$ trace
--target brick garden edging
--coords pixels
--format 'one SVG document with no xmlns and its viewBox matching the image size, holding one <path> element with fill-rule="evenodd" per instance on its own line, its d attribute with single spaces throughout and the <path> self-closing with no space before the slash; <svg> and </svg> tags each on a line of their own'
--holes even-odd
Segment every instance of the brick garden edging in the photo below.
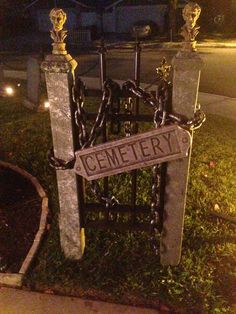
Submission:
<svg viewBox="0 0 236 314">
<path fill-rule="evenodd" d="M 41 199 L 41 215 L 40 219 L 39 228 L 36 234 L 32 245 L 20 268 L 19 273 L 0 273 L 0 284 L 15 287 L 21 287 L 22 285 L 23 279 L 29 268 L 39 248 L 41 242 L 46 230 L 47 224 L 47 219 L 49 211 L 48 204 L 48 199 L 44 190 L 36 178 L 24 170 L 15 165 L 6 162 L 0 161 L 0 166 L 10 169 L 18 173 L 30 181 L 35 188 L 38 194 Z"/>
</svg>

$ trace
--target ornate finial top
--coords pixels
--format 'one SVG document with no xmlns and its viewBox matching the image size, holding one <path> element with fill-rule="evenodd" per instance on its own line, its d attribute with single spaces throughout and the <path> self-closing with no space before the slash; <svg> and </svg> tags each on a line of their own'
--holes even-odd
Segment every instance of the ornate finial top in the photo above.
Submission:
<svg viewBox="0 0 236 314">
<path fill-rule="evenodd" d="M 62 9 L 58 8 L 53 8 L 50 12 L 50 14 L 49 14 L 51 22 L 52 22 L 54 31 L 58 32 L 62 30 L 63 28 L 64 23 L 65 23 L 67 18 L 66 14 Z"/>
<path fill-rule="evenodd" d="M 159 67 L 156 68 L 157 73 L 162 79 L 167 80 L 168 76 L 169 77 L 171 69 L 171 66 L 169 65 L 168 64 L 165 58 L 165 56 L 162 60 L 162 61 Z"/>
<path fill-rule="evenodd" d="M 66 14 L 62 9 L 58 8 L 55 8 L 51 10 L 49 15 L 50 17 L 50 19 L 53 25 L 53 30 L 50 31 L 51 35 L 52 40 L 53 38 L 54 43 L 54 47 L 53 54 L 66 54 L 64 41 L 67 36 L 67 31 L 62 29 L 65 23 L 67 18 Z M 63 48 L 64 46 L 64 50 L 63 52 Z"/>
<path fill-rule="evenodd" d="M 183 10 L 182 15 L 185 22 L 185 24 L 181 29 L 181 33 L 179 33 L 183 36 L 185 43 L 184 50 L 195 51 L 196 51 L 195 44 L 196 44 L 195 39 L 199 32 L 200 27 L 196 25 L 196 23 L 200 15 L 201 11 L 201 7 L 195 2 L 188 2 L 190 3 L 186 4 Z M 185 44 L 188 43 L 188 45 Z"/>
</svg>

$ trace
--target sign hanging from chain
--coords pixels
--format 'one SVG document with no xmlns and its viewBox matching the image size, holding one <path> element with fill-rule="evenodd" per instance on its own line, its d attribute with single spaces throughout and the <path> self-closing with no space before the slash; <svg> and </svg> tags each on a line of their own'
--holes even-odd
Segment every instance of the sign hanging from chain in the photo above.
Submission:
<svg viewBox="0 0 236 314">
<path fill-rule="evenodd" d="M 88 180 L 93 180 L 145 167 L 181 158 L 187 157 L 191 141 L 191 136 L 189 132 L 176 125 L 166 126 L 147 132 L 132 136 L 119 140 L 113 141 L 103 144 L 97 145 L 93 147 L 77 151 L 76 154 L 76 161 L 74 169 L 76 173 L 82 176 Z"/>
</svg>

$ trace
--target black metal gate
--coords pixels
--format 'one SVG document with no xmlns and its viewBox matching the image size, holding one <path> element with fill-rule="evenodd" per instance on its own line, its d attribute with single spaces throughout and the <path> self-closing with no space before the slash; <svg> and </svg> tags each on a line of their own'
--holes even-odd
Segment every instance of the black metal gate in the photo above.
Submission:
<svg viewBox="0 0 236 314">
<path fill-rule="evenodd" d="M 126 82 L 121 87 L 115 82 L 107 77 L 106 70 L 106 49 L 103 43 L 99 50 L 101 90 L 86 90 L 81 80 L 77 77 L 74 95 L 74 100 L 76 105 L 75 114 L 79 140 L 78 149 L 86 148 L 94 145 L 97 140 L 104 143 L 110 140 L 109 135 L 113 139 L 123 135 L 130 136 L 139 132 L 140 128 L 140 123 L 148 122 L 152 127 L 157 127 L 166 123 L 167 112 L 170 111 L 171 103 L 171 85 L 168 79 L 170 68 L 164 59 L 161 65 L 157 70 L 157 80 L 156 78 L 157 89 L 155 92 L 149 93 L 140 87 L 140 71 L 141 47 L 139 42 L 136 42 L 134 48 L 134 79 Z M 96 197 L 95 200 L 88 200 L 85 190 L 89 190 L 84 187 L 83 179 L 79 177 L 78 182 L 82 227 L 89 228 L 97 228 L 117 230 L 143 230 L 152 232 L 154 241 L 155 234 L 161 231 L 162 227 L 164 200 L 164 192 L 166 173 L 166 163 L 154 166 L 150 175 L 152 178 L 152 183 L 150 187 L 150 198 L 149 205 L 138 204 L 137 200 L 138 182 L 139 171 L 134 170 L 129 173 L 129 178 L 130 185 L 126 192 L 131 194 L 129 203 L 120 203 L 118 199 L 112 195 L 111 188 L 115 180 L 107 177 L 98 182 L 92 181 L 90 184 L 90 189 Z M 98 112 L 94 113 L 85 112 L 84 105 L 85 96 L 96 96 L 102 99 Z M 143 113 L 141 105 L 147 106 L 147 110 Z M 87 130 L 87 124 L 92 124 L 90 127 L 90 134 Z M 119 220 L 121 215 L 123 215 L 123 221 Z M 140 219 L 140 214 L 144 216 Z"/>
<path fill-rule="evenodd" d="M 169 80 L 170 68 L 167 64 L 165 58 L 157 69 L 156 90 L 151 93 L 140 87 L 141 44 L 136 40 L 134 50 L 134 79 L 124 82 L 122 86 L 106 76 L 106 50 L 103 41 L 99 51 L 101 90 L 86 90 L 82 80 L 76 76 L 72 92 L 73 98 L 73 103 L 72 113 L 75 117 L 72 122 L 74 126 L 74 134 L 77 144 L 74 150 L 79 150 L 91 147 L 98 143 L 105 143 L 123 136 L 129 136 L 138 133 L 144 123 L 149 123 L 153 129 L 171 124 L 176 124 L 190 131 L 200 127 L 206 118 L 200 107 L 195 113 L 193 119 L 189 120 L 184 116 L 172 111 L 172 85 Z M 80 175 L 77 179 L 81 227 L 88 228 L 117 230 L 150 231 L 154 251 L 158 252 L 157 234 L 161 233 L 163 227 L 165 195 L 165 186 L 168 182 L 167 173 L 167 162 L 153 166 L 148 181 L 150 185 L 150 199 L 143 204 L 137 202 L 139 177 L 143 177 L 139 170 L 133 170 L 127 174 L 130 178 L 126 193 L 130 195 L 129 202 L 120 202 L 113 194 L 113 188 L 117 177 L 106 177 L 97 181 L 86 182 Z M 84 105 L 86 96 L 98 97 L 100 103 L 99 108 L 94 112 L 86 112 Z M 55 169 L 68 169 L 73 168 L 75 160 L 67 162 L 59 160 L 51 155 L 50 162 Z M 148 109 L 143 112 L 143 108 Z"/>
<path fill-rule="evenodd" d="M 67 15 L 60 9 L 53 9 L 50 13 L 50 18 L 53 24 L 51 35 L 54 42 L 52 55 L 47 56 L 42 67 L 46 74 L 47 87 L 52 104 L 50 111 L 52 118 L 52 133 L 55 140 L 54 147 L 55 156 L 51 152 L 50 159 L 50 164 L 58 170 L 70 170 L 63 172 L 57 172 L 58 178 L 58 188 L 62 189 L 59 194 L 61 219 L 60 226 L 61 243 L 66 256 L 78 259 L 82 257 L 84 244 L 83 236 L 84 228 L 102 228 L 114 230 L 149 230 L 151 234 L 151 241 L 156 253 L 160 245 L 157 241 L 157 235 L 162 231 L 160 247 L 171 254 L 162 258 L 164 265 L 177 265 L 180 260 L 183 220 L 188 173 L 190 158 L 192 131 L 201 126 L 205 119 L 205 115 L 196 104 L 200 73 L 203 63 L 196 53 L 196 43 L 195 38 L 199 27 L 193 26 L 190 31 L 187 22 L 182 29 L 182 34 L 184 38 L 183 46 L 174 59 L 174 72 L 173 105 L 176 112 L 172 111 L 172 86 L 168 77 L 170 68 L 164 59 L 157 71 L 156 92 L 150 92 L 140 86 L 141 46 L 137 40 L 134 47 L 134 74 L 132 80 L 125 81 L 121 86 L 111 79 L 107 78 L 106 67 L 106 50 L 103 42 L 99 51 L 101 90 L 90 91 L 86 89 L 81 79 L 74 74 L 77 64 L 66 51 L 64 40 L 67 32 L 63 28 Z M 99 147 L 103 148 L 121 143 L 131 143 L 138 138 L 142 139 L 147 136 L 142 130 L 144 123 L 148 123 L 154 128 L 164 128 L 152 132 L 156 134 L 171 128 L 185 133 L 185 138 L 176 134 L 176 145 L 182 153 L 181 146 L 186 148 L 182 155 L 174 156 L 181 160 L 175 162 L 166 155 L 161 158 L 154 151 L 153 163 L 162 162 L 162 164 L 154 165 L 144 181 L 149 185 L 150 197 L 145 200 L 139 196 L 140 190 L 140 178 L 143 178 L 146 170 L 133 170 L 129 173 L 123 173 L 122 169 L 135 169 L 145 163 L 143 153 L 134 168 L 130 166 L 118 169 L 114 163 L 113 171 L 104 172 L 108 177 L 94 181 L 88 180 L 92 178 L 103 178 L 103 175 L 86 176 L 81 166 L 79 159 L 83 154 L 97 153 L 98 147 L 93 145 L 110 142 Z M 95 112 L 86 112 L 84 104 L 86 96 L 98 97 L 99 106 Z M 125 186 L 125 196 L 131 196 L 119 200 L 119 186 Z M 112 144 L 111 140 L 131 136 L 131 139 L 122 140 Z M 70 200 L 70 193 L 66 191 L 65 181 L 75 197 Z M 178 230 L 170 237 L 170 230 L 178 226 Z M 196 10 L 200 15 L 200 8 L 191 7 L 187 9 Z M 176 186 L 179 180 L 183 181 L 180 187 Z M 122 173 L 117 176 L 109 176 L 113 173 Z M 166 160 L 174 162 L 167 165 Z M 174 224 L 170 220 L 171 215 L 174 220 Z M 72 228 L 67 228 L 67 224 L 71 224 Z M 87 183 L 81 175 L 88 179 Z M 171 144 L 168 151 L 172 152 Z M 164 127 L 172 124 L 176 126 Z M 139 136 L 133 134 L 143 133 Z M 176 203 L 176 190 L 178 198 Z"/>
</svg>

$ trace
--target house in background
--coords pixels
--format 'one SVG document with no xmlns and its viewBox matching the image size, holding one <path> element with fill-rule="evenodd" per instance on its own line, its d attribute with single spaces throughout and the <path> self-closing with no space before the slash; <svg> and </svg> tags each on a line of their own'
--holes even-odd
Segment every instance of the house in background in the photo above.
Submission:
<svg viewBox="0 0 236 314">
<path fill-rule="evenodd" d="M 51 26 L 48 15 L 50 10 L 55 6 L 63 8 L 66 12 L 68 16 L 66 27 L 70 32 L 80 32 L 93 34 L 110 33 L 119 34 L 130 33 L 132 27 L 134 23 L 142 21 L 151 21 L 156 24 L 160 34 L 164 33 L 168 34 L 168 20 L 169 0 L 40 0 L 36 1 L 30 0 L 26 10 L 35 19 L 39 32 L 48 32 Z M 198 0 L 203 9 L 200 23 L 202 32 L 215 29 L 215 25 L 214 19 L 217 20 L 220 15 L 224 18 L 224 24 L 229 23 L 231 13 L 236 11 L 236 0 L 206 0 Z M 187 0 L 179 0 L 177 12 L 177 30 L 181 27 L 183 22 L 181 14 L 182 8 L 186 4 Z M 88 35 L 88 38 L 92 36 Z"/>
<path fill-rule="evenodd" d="M 163 32 L 165 27 L 166 22 L 167 10 L 168 10 L 167 1 L 157 1 L 152 0 L 146 1 L 139 0 L 135 1 L 129 0 L 118 0 L 116 1 L 105 1 L 106 6 L 101 6 L 97 5 L 96 9 L 90 10 L 83 10 L 80 14 L 80 26 L 85 27 L 96 26 L 99 31 L 103 31 L 106 33 L 129 33 L 134 23 L 145 20 L 154 22 L 157 25 L 160 32 Z"/>
<path fill-rule="evenodd" d="M 55 1 L 37 0 L 39 1 L 34 1 L 28 5 L 27 9 L 34 17 L 37 21 L 39 31 L 43 32 L 47 32 L 51 27 L 48 15 L 50 10 L 55 6 L 63 8 L 68 15 L 66 26 L 68 30 L 90 29 L 97 30 L 98 33 L 129 33 L 134 23 L 141 21 L 151 21 L 156 24 L 160 33 L 164 32 L 166 27 L 168 11 L 168 0 L 92 0 L 83 0 L 79 1 L 75 0 L 59 0 Z M 184 0 L 179 3 L 185 3 Z"/>
</svg>

